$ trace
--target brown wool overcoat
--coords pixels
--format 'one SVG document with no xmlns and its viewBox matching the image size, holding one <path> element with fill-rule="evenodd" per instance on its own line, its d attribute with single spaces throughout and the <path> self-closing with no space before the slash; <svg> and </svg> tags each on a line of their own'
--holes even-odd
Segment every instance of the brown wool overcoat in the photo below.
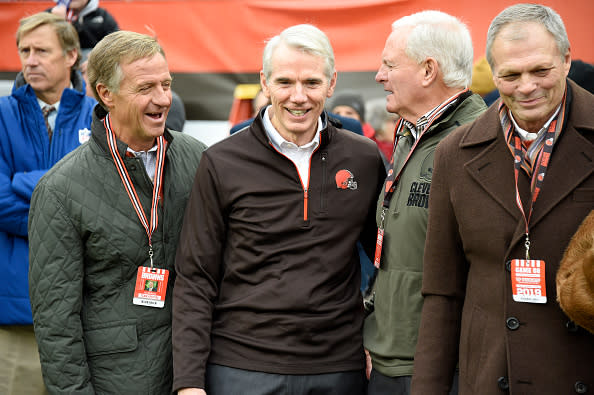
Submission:
<svg viewBox="0 0 594 395">
<path fill-rule="evenodd" d="M 436 151 L 430 200 L 428 232 L 424 260 L 423 292 L 425 299 L 414 368 L 413 395 L 445 394 L 457 362 L 460 370 L 460 395 L 519 394 L 553 394 L 594 393 L 594 335 L 572 323 L 562 311 L 556 300 L 555 276 L 564 251 L 576 229 L 594 206 L 594 96 L 570 82 L 570 99 L 565 128 L 555 146 L 541 192 L 536 201 L 530 222 L 531 258 L 546 261 L 546 305 L 513 302 L 509 267 L 505 264 L 511 259 L 525 257 L 525 226 L 521 212 L 517 206 L 512 155 L 505 142 L 495 103 L 473 123 L 459 128 L 442 141 Z M 530 201 L 529 178 L 521 171 L 518 184 L 525 212 Z"/>
</svg>

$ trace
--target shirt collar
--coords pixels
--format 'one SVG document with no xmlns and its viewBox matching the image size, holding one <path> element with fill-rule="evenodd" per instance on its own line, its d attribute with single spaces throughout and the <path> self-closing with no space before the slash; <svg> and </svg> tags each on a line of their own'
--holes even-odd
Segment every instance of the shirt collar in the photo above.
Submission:
<svg viewBox="0 0 594 395">
<path fill-rule="evenodd" d="M 439 104 L 420 117 L 417 121 L 413 128 L 411 128 L 411 132 L 415 138 L 415 141 L 418 137 L 418 134 L 423 132 L 427 125 L 431 123 L 435 118 L 440 116 L 444 111 L 456 101 L 455 99 L 465 90 L 463 90 L 456 93 Z"/>
<path fill-rule="evenodd" d="M 51 104 L 47 103 L 37 97 L 38 104 L 39 104 L 41 109 L 42 109 L 46 106 L 53 106 L 55 109 L 56 113 L 58 112 L 60 101 L 56 102 L 57 103 Z M 71 81 L 69 87 L 69 89 L 73 89 L 73 85 Z"/>
<path fill-rule="evenodd" d="M 45 102 L 38 98 L 37 99 L 38 103 L 41 109 L 42 109 L 47 106 L 53 106 L 56 112 L 57 113 L 59 109 L 60 101 L 57 102 L 53 104 L 49 104 Z"/>
<path fill-rule="evenodd" d="M 133 156 L 137 156 L 140 154 L 145 152 L 148 153 L 156 152 L 158 148 L 157 144 L 156 143 L 153 147 L 146 151 L 135 151 L 129 147 L 127 147 L 127 151 L 135 155 Z"/>
<path fill-rule="evenodd" d="M 282 146 L 287 144 L 296 146 L 296 144 L 290 142 L 283 138 L 273 125 L 271 121 L 269 116 L 269 112 L 270 106 L 265 109 L 263 116 L 263 122 L 266 133 L 269 139 L 273 145 L 277 150 L 281 150 Z M 301 146 L 303 148 L 308 148 L 312 146 L 315 148 L 319 145 L 320 137 L 320 131 L 326 126 L 324 125 L 321 117 L 319 117 L 317 124 L 317 129 L 316 133 L 311 141 Z"/>
<path fill-rule="evenodd" d="M 542 133 L 547 130 L 550 124 L 555 118 L 558 114 L 561 107 L 561 103 L 556 110 L 546 123 L 542 127 L 537 133 L 529 132 L 525 130 L 518 126 L 511 111 L 508 111 L 511 120 L 522 141 L 531 141 L 535 139 Z"/>
</svg>

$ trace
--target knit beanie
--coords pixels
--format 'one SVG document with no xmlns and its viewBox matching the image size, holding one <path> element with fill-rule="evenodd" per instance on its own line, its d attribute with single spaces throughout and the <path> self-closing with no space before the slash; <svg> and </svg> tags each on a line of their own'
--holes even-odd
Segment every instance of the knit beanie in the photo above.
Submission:
<svg viewBox="0 0 594 395">
<path fill-rule="evenodd" d="M 338 93 L 334 95 L 331 101 L 331 105 L 330 110 L 331 111 L 338 106 L 347 106 L 353 108 L 359 115 L 361 119 L 361 123 L 365 123 L 365 106 L 363 98 L 361 94 L 355 92 L 347 91 L 343 91 L 345 92 Z"/>
<path fill-rule="evenodd" d="M 493 77 L 492 72 L 488 63 L 485 57 L 483 56 L 474 63 L 473 67 L 472 78 L 472 82 L 470 88 L 471 91 L 478 94 L 482 96 L 496 89 L 495 85 L 493 81 Z"/>
</svg>

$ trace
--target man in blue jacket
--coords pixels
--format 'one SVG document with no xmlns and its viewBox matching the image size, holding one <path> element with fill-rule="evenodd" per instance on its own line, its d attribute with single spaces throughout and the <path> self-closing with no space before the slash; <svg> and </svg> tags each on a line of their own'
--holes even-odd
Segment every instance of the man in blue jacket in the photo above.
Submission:
<svg viewBox="0 0 594 395">
<path fill-rule="evenodd" d="M 33 331 L 31 311 L 28 292 L 28 245 L 27 232 L 28 214 L 32 192 L 41 176 L 66 154 L 86 141 L 90 135 L 91 114 L 96 101 L 85 95 L 84 83 L 78 69 L 81 55 L 79 40 L 75 30 L 70 23 L 55 15 L 45 12 L 23 18 L 17 31 L 17 43 L 22 69 L 16 78 L 11 95 L 0 98 L 0 271 L 5 285 L 0 290 L 0 375 L 0 393 L 23 394 L 44 393 L 38 354 Z"/>
</svg>

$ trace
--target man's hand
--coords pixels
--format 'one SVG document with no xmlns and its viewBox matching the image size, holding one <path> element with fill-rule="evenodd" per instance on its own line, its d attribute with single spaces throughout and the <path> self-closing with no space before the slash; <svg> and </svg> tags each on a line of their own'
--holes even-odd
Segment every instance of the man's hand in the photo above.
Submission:
<svg viewBox="0 0 594 395">
<path fill-rule="evenodd" d="M 366 361 L 366 368 L 365 370 L 366 376 L 368 380 L 370 379 L 370 375 L 372 368 L 372 361 L 369 353 L 368 350 L 365 349 Z"/>
<path fill-rule="evenodd" d="M 52 13 L 59 16 L 63 18 L 66 18 L 67 8 L 63 4 L 59 4 L 57 5 L 51 9 L 51 13 Z"/>
<path fill-rule="evenodd" d="M 206 395 L 206 394 L 205 390 L 197 388 L 183 388 L 178 391 L 178 395 Z"/>
</svg>

